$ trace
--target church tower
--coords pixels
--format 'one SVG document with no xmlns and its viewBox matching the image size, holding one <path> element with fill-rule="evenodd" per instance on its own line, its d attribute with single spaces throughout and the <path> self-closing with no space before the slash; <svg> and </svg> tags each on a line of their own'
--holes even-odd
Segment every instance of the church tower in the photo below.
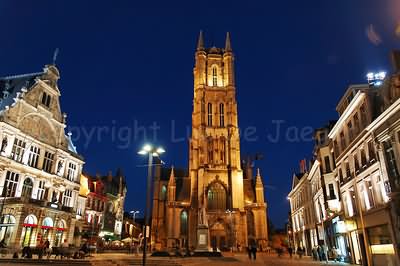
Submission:
<svg viewBox="0 0 400 266">
<path fill-rule="evenodd" d="M 200 252 L 208 251 L 212 248 L 221 250 L 239 246 L 243 247 L 255 242 L 260 246 L 267 246 L 267 223 L 266 210 L 267 206 L 264 200 L 264 189 L 262 177 L 259 170 L 256 177 L 252 177 L 252 163 L 246 166 L 246 175 L 243 174 L 240 155 L 240 144 L 234 68 L 234 56 L 229 33 L 227 33 L 224 48 L 213 47 L 209 48 L 205 45 L 203 34 L 200 32 L 195 55 L 192 121 L 192 133 L 189 143 L 189 167 L 188 172 L 177 171 L 178 169 L 161 169 L 155 177 L 154 201 L 152 230 L 157 249 L 170 248 L 177 246 L 188 248 L 193 247 Z"/>
</svg>

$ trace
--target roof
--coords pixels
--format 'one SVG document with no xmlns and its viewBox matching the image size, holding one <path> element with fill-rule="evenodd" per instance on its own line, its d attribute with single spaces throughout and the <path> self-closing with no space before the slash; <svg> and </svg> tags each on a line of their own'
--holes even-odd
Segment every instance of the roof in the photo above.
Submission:
<svg viewBox="0 0 400 266">
<path fill-rule="evenodd" d="M 21 94 L 29 90 L 35 83 L 36 78 L 42 76 L 46 72 L 36 72 L 38 73 L 33 73 L 21 75 L 9 76 L 0 78 L 0 112 L 4 110 L 8 107 L 12 106 L 16 98 L 20 97 Z"/>
</svg>

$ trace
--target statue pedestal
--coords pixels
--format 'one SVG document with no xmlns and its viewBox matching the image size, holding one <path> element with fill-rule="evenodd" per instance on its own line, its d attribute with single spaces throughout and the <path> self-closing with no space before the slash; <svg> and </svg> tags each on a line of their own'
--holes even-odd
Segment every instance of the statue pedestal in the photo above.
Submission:
<svg viewBox="0 0 400 266">
<path fill-rule="evenodd" d="M 195 252 L 209 252 L 209 233 L 208 226 L 206 225 L 198 225 L 197 230 L 197 243 L 196 247 Z"/>
</svg>

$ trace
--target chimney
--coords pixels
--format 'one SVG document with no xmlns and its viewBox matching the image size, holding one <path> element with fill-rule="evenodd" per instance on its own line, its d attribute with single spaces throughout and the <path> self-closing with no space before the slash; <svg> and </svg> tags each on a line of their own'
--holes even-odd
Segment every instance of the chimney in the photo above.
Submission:
<svg viewBox="0 0 400 266">
<path fill-rule="evenodd" d="M 393 50 L 391 53 L 392 64 L 395 72 L 400 72 L 400 50 Z"/>
</svg>

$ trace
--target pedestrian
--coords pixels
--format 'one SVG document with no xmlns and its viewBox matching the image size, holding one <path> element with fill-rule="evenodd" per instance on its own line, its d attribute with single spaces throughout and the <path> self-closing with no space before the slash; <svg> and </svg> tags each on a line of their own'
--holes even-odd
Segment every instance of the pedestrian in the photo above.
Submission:
<svg viewBox="0 0 400 266">
<path fill-rule="evenodd" d="M 338 260 L 338 254 L 337 250 L 335 246 L 334 245 L 331 251 L 332 255 L 332 260 L 333 258 L 334 262 L 337 262 Z"/>
<path fill-rule="evenodd" d="M 68 248 L 69 247 L 69 243 L 68 245 L 67 239 L 64 239 L 64 243 L 63 241 L 62 246 L 64 248 Z"/>
<path fill-rule="evenodd" d="M 42 259 L 44 250 L 44 245 L 43 240 L 40 240 L 36 247 L 38 255 L 38 258 L 41 259 Z"/>
<path fill-rule="evenodd" d="M 251 248 L 251 252 L 254 260 L 256 260 L 256 258 L 257 248 L 255 244 L 253 244 Z"/>
<path fill-rule="evenodd" d="M 299 259 L 301 259 L 303 254 L 302 252 L 302 248 L 300 247 L 298 247 L 297 250 L 297 252 L 296 252 L 299 257 Z"/>
<path fill-rule="evenodd" d="M 247 249 L 248 255 L 248 257 L 251 261 L 252 254 L 251 245 L 248 245 Z"/>
<path fill-rule="evenodd" d="M 291 246 L 289 246 L 288 248 L 288 252 L 291 259 L 292 257 L 293 250 Z"/>
<path fill-rule="evenodd" d="M 319 245 L 318 244 L 317 251 L 320 262 L 321 261 L 323 260 L 323 251 L 321 246 Z"/>
</svg>

